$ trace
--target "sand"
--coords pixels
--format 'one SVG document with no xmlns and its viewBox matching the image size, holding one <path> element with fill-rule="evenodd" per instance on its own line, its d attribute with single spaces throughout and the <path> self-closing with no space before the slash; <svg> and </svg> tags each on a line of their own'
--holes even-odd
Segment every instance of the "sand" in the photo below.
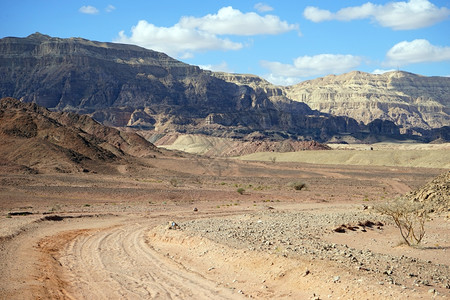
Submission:
<svg viewBox="0 0 450 300">
<path fill-rule="evenodd" d="M 373 162 L 351 165 L 352 161 L 371 155 L 379 155 L 386 160 L 396 152 L 385 150 L 338 150 L 291 154 L 311 158 L 322 163 L 283 161 L 282 154 L 273 162 L 218 159 L 184 155 L 143 159 L 148 167 L 119 166 L 116 175 L 85 173 L 61 174 L 35 174 L 0 172 L 0 299 L 7 299 L 271 299 L 402 299 L 449 298 L 449 261 L 444 259 L 450 248 L 450 225 L 448 214 L 433 214 L 427 225 L 427 234 L 422 247 L 411 248 L 400 244 L 401 238 L 396 227 L 369 207 L 417 188 L 448 169 L 448 157 L 443 149 L 428 150 L 419 157 L 421 163 L 444 157 L 443 163 L 421 167 L 406 165 L 399 160 L 391 159 L 391 165 L 377 165 L 373 156 Z M 332 231 L 341 223 L 353 223 L 360 219 L 383 220 L 383 228 L 343 233 Z M 338 164 L 326 159 L 341 151 L 346 164 Z M 289 182 L 305 181 L 306 189 L 296 191 Z M 295 220 L 295 231 L 286 229 L 287 220 Z M 29 212 L 31 215 L 7 215 L 11 212 Z M 410 156 L 409 150 L 399 150 L 404 158 Z M 169 229 L 169 222 L 178 223 L 177 229 Z M 245 191 L 239 195 L 237 188 Z"/>
</svg>

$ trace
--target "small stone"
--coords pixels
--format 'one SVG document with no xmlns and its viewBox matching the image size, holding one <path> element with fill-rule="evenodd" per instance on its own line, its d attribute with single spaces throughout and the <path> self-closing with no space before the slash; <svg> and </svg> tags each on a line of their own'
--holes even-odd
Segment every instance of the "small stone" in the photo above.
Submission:
<svg viewBox="0 0 450 300">
<path fill-rule="evenodd" d="M 195 212 L 199 211 L 197 210 L 199 209 L 195 207 L 193 210 Z"/>
<path fill-rule="evenodd" d="M 340 280 L 340 276 L 336 276 L 334 277 L 333 278 L 333 282 L 335 283 L 339 281 Z"/>
<path fill-rule="evenodd" d="M 432 288 L 433 289 L 429 289 L 428 292 L 428 293 L 433 294 L 437 293 L 436 292 L 436 290 Z"/>
</svg>

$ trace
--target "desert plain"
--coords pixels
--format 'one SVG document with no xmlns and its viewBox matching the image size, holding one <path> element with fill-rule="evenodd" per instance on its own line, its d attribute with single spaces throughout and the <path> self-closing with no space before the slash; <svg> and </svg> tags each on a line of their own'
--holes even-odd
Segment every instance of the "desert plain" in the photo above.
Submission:
<svg viewBox="0 0 450 300">
<path fill-rule="evenodd" d="M 418 189 L 450 168 L 450 144 L 427 145 L 387 144 L 333 146 L 334 150 L 306 151 L 287 153 L 258 153 L 241 157 L 213 157 L 178 151 L 176 145 L 151 157 L 139 158 L 115 165 L 104 172 L 57 173 L 51 170 L 35 173 L 8 163 L 0 163 L 0 299 L 331 299 L 447 299 L 450 295 L 450 221 L 448 211 L 430 214 L 426 224 L 426 234 L 420 246 L 410 247 L 405 245 L 393 221 L 375 210 L 376 205 Z M 344 224 L 355 228 L 340 233 L 333 230 Z M 302 182 L 303 188 L 295 189 Z"/>
</svg>

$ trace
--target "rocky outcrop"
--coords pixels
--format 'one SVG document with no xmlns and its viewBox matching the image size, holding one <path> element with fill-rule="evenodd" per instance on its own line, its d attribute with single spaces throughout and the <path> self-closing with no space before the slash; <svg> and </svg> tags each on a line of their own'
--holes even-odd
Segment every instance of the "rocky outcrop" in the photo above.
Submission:
<svg viewBox="0 0 450 300">
<path fill-rule="evenodd" d="M 159 130 L 186 130 L 187 125 L 198 127 L 211 122 L 226 126 L 244 126 L 250 128 L 285 130 L 286 124 L 280 125 L 279 119 L 284 112 L 281 106 L 274 105 L 264 93 L 255 92 L 251 87 L 235 85 L 213 76 L 197 67 L 182 63 L 161 53 L 130 45 L 96 42 L 78 38 L 62 39 L 36 33 L 26 38 L 5 38 L 0 40 L 0 96 L 12 96 L 24 102 L 32 102 L 50 109 L 88 114 L 107 125 L 136 127 Z M 314 114 L 307 105 L 290 101 L 289 109 L 304 114 Z M 222 117 L 211 118 L 211 114 Z"/>
<path fill-rule="evenodd" d="M 97 42 L 78 38 L 60 39 L 36 33 L 26 38 L 0 38 L 0 97 L 12 96 L 24 102 L 32 102 L 53 110 L 86 114 L 105 125 L 134 128 L 159 132 L 180 132 L 240 138 L 245 137 L 255 131 L 260 131 L 270 137 L 276 136 L 298 140 L 311 140 L 326 141 L 349 135 L 362 142 L 373 135 L 401 138 L 398 133 L 414 134 L 429 142 L 429 134 L 425 131 L 400 132 L 388 121 L 377 121 L 373 124 L 366 124 L 345 115 L 335 116 L 310 109 L 307 102 L 292 101 L 294 90 L 274 86 L 257 76 L 209 72 L 178 61 L 162 53 L 130 45 Z M 436 109 L 432 108 L 438 116 L 443 115 Z"/>
<path fill-rule="evenodd" d="M 442 77 L 427 77 L 405 72 L 395 71 L 377 75 L 356 71 L 337 76 L 331 75 L 321 78 L 307 81 L 285 88 L 286 96 L 294 100 L 304 102 L 314 109 L 331 114 L 351 117 L 366 124 L 376 119 L 388 120 L 405 128 L 421 128 L 425 129 L 436 128 L 450 125 L 450 78 Z"/>
<path fill-rule="evenodd" d="M 2 141 L 0 145 L 0 154 L 1 160 L 39 170 L 47 170 L 65 172 L 88 171 L 92 169 L 98 171 L 100 167 L 134 156 L 153 156 L 159 151 L 156 147 L 142 137 L 134 133 L 122 132 L 116 129 L 103 126 L 89 117 L 67 112 L 52 112 L 33 103 L 22 103 L 12 98 L 2 98 L 0 102 L 0 137 Z"/>
<path fill-rule="evenodd" d="M 408 196 L 412 201 L 418 201 L 423 203 L 430 209 L 434 211 L 442 212 L 446 212 L 450 211 L 450 171 L 449 171 L 440 175 L 420 188 L 413 192 Z"/>
<path fill-rule="evenodd" d="M 268 82 L 254 75 L 232 75 L 224 73 L 215 73 L 215 76 L 233 83 L 247 85 L 266 91 L 268 96 L 274 99 L 288 99 L 306 103 L 311 108 L 327 114 L 350 117 L 367 124 L 377 119 L 392 121 L 404 130 L 414 128 L 429 129 L 450 126 L 450 77 L 427 77 L 405 72 L 397 71 L 377 75 L 356 71 L 340 75 L 330 75 L 325 77 L 307 81 L 291 86 L 284 87 L 272 85 Z"/>
</svg>

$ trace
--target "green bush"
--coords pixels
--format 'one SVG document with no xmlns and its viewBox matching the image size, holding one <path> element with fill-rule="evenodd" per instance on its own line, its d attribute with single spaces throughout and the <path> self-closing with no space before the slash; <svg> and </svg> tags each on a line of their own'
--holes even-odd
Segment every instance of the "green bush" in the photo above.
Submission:
<svg viewBox="0 0 450 300">
<path fill-rule="evenodd" d="M 245 189 L 243 188 L 238 188 L 237 191 L 239 194 L 243 195 L 245 191 Z"/>
</svg>

